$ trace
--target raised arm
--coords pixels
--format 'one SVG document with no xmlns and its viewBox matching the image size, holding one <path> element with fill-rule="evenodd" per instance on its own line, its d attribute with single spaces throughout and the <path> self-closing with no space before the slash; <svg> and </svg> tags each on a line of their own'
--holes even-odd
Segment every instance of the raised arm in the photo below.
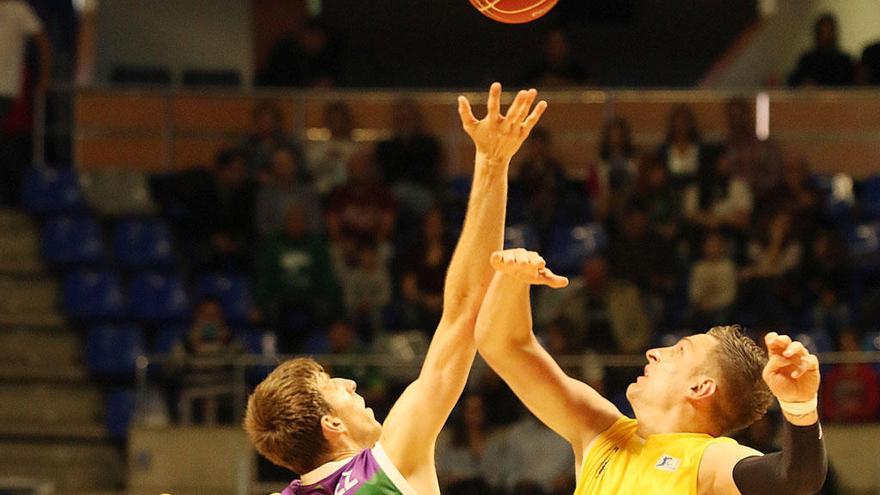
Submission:
<svg viewBox="0 0 880 495">
<path fill-rule="evenodd" d="M 541 347 L 533 333 L 529 295 L 530 285 L 539 284 L 555 287 L 566 285 L 567 281 L 547 270 L 543 259 L 535 253 L 519 249 L 493 254 L 492 264 L 496 271 L 478 318 L 475 333 L 479 352 L 530 410 L 544 423 L 571 443 L 579 462 L 584 449 L 592 438 L 612 425 L 615 420 L 622 416 L 616 407 L 589 386 L 566 375 L 545 349 Z"/>
<path fill-rule="evenodd" d="M 476 144 L 476 156 L 472 187 L 462 233 L 450 263 L 445 282 L 442 317 L 430 346 L 418 379 L 407 388 L 389 414 L 384 426 L 382 441 L 391 458 L 404 473 L 410 468 L 432 464 L 435 440 L 463 390 L 476 352 L 473 331 L 478 311 L 492 277 L 492 270 L 488 261 L 492 252 L 502 248 L 507 195 L 507 176 L 510 161 L 546 108 L 546 102 L 541 102 L 529 113 L 537 93 L 533 90 L 519 92 L 505 115 L 500 112 L 501 85 L 496 83 L 491 86 L 487 104 L 487 116 L 481 120 L 475 119 L 467 98 L 459 97 L 458 108 L 464 130 Z"/>
<path fill-rule="evenodd" d="M 766 455 L 740 445 L 715 444 L 709 447 L 705 453 L 700 469 L 699 493 L 723 495 L 804 495 L 816 493 L 824 482 L 827 471 L 827 458 L 817 410 L 817 396 L 820 380 L 818 359 L 801 344 L 787 336 L 770 332 L 765 338 L 769 356 L 769 360 L 763 372 L 763 379 L 779 402 L 784 418 L 781 451 Z"/>
</svg>

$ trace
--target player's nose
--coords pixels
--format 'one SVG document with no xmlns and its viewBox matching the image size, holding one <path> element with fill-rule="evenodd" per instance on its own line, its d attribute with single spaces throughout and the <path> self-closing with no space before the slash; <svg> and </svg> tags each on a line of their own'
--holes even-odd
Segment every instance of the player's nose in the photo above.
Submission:
<svg viewBox="0 0 880 495">
<path fill-rule="evenodd" d="M 659 350 L 660 349 L 653 348 L 646 351 L 646 357 L 649 363 L 658 362 L 660 361 L 661 354 Z"/>
<path fill-rule="evenodd" d="M 344 384 L 346 388 L 349 392 L 353 393 L 356 391 L 357 385 L 355 381 L 347 379 L 344 379 Z"/>
</svg>

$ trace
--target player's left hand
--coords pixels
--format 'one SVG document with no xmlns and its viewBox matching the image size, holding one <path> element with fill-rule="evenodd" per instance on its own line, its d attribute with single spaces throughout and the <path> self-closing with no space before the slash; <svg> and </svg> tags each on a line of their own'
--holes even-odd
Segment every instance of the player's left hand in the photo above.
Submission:
<svg viewBox="0 0 880 495">
<path fill-rule="evenodd" d="M 817 357 L 809 352 L 799 341 L 793 341 L 788 335 L 780 335 L 775 332 L 770 332 L 765 337 L 769 360 L 763 371 L 763 378 L 772 392 L 779 400 L 787 402 L 804 402 L 812 400 L 818 392 L 820 381 L 819 365 Z"/>
<path fill-rule="evenodd" d="M 531 110 L 538 92 L 534 89 L 519 92 L 505 114 L 501 114 L 501 84 L 497 82 L 491 85 L 487 102 L 487 115 L 480 121 L 473 114 L 469 101 L 465 96 L 458 96 L 458 108 L 463 128 L 474 142 L 478 153 L 483 155 L 491 161 L 501 162 L 506 164 L 519 149 L 546 109 L 548 104 L 542 100 Z"/>
</svg>

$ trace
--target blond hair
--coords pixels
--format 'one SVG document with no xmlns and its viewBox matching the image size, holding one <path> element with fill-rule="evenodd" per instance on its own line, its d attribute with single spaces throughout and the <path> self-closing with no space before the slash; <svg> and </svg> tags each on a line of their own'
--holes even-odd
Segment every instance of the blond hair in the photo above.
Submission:
<svg viewBox="0 0 880 495">
<path fill-rule="evenodd" d="M 332 411 L 318 387 L 321 377 L 327 373 L 314 359 L 298 358 L 284 362 L 269 374 L 256 388 L 248 401 L 244 423 L 244 427 L 257 451 L 272 462 L 300 474 L 308 472 L 318 467 L 329 450 L 329 445 L 323 434 L 321 419 Z"/>
<path fill-rule="evenodd" d="M 763 416 L 772 402 L 773 397 L 762 376 L 763 370 L 768 360 L 766 352 L 750 338 L 743 334 L 739 325 L 713 327 L 706 333 L 716 339 L 717 343 L 707 360 L 710 370 L 715 371 L 718 399 L 715 404 L 716 421 L 724 433 L 728 434 L 745 428 Z"/>
</svg>

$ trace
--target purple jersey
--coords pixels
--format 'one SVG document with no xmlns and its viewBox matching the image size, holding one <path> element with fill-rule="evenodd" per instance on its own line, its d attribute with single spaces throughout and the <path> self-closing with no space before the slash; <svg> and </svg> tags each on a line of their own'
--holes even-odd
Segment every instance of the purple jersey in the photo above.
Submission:
<svg viewBox="0 0 880 495">
<path fill-rule="evenodd" d="M 418 495 L 403 477 L 387 456 L 379 443 L 374 448 L 365 450 L 358 455 L 347 460 L 328 463 L 294 481 L 283 491 L 281 495 Z"/>
</svg>

